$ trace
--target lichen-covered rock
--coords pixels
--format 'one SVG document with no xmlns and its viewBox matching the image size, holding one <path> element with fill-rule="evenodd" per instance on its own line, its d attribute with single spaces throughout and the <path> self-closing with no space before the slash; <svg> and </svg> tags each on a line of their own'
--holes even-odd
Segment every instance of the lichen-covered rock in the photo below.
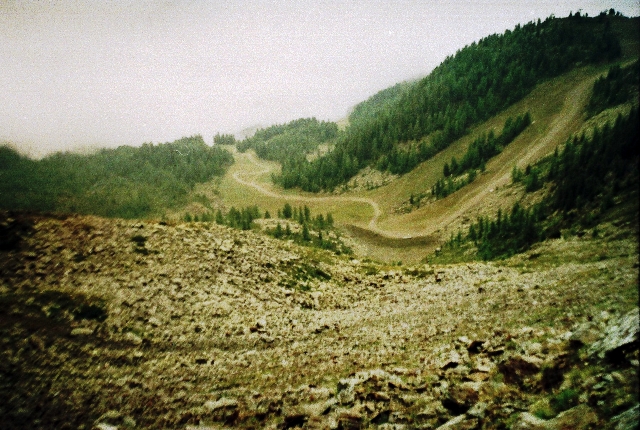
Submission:
<svg viewBox="0 0 640 430">
<path fill-rule="evenodd" d="M 619 360 L 622 354 L 627 350 L 638 349 L 639 345 L 640 321 L 638 310 L 634 309 L 621 317 L 610 321 L 603 338 L 589 347 L 589 355 L 597 357 L 601 359 L 606 358 L 610 360 Z"/>
<path fill-rule="evenodd" d="M 612 424 L 615 424 L 615 430 L 633 430 L 637 429 L 640 422 L 640 404 L 636 404 L 636 405 L 624 412 L 616 416 L 611 420 Z"/>
</svg>

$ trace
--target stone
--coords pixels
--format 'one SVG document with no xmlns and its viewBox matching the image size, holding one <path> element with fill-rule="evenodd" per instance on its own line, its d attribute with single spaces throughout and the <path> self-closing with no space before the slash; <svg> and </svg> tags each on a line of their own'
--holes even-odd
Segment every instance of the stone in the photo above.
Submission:
<svg viewBox="0 0 640 430">
<path fill-rule="evenodd" d="M 461 384 L 455 385 L 449 388 L 448 394 L 442 403 L 446 408 L 457 414 L 464 413 L 468 411 L 479 399 L 479 388 L 477 383 L 470 382 L 466 382 Z"/>
<path fill-rule="evenodd" d="M 588 406 L 584 404 L 582 404 L 563 412 L 553 419 L 548 421 L 546 425 L 548 430 L 562 430 L 566 429 L 581 430 L 585 430 L 592 429 L 598 422 L 598 417 L 594 411 Z"/>
<path fill-rule="evenodd" d="M 635 406 L 620 414 L 616 416 L 611 419 L 611 423 L 615 425 L 615 430 L 636 430 L 640 421 L 640 404 L 636 404 Z"/>
<path fill-rule="evenodd" d="M 359 430 L 363 428 L 364 418 L 360 412 L 355 410 L 348 410 L 339 414 L 337 419 L 338 423 L 338 430 Z"/>
<path fill-rule="evenodd" d="M 455 350 L 451 350 L 451 351 L 441 354 L 436 363 L 439 368 L 444 370 L 457 367 L 461 362 L 461 358 L 459 353 Z"/>
<path fill-rule="evenodd" d="M 105 423 L 97 423 L 93 428 L 93 429 L 98 430 L 118 430 L 118 427 Z"/>
<path fill-rule="evenodd" d="M 437 427 L 437 430 L 471 430 L 477 428 L 478 424 L 478 420 L 474 418 L 470 419 L 464 414 L 455 417 L 448 421 L 440 427 Z"/>
<path fill-rule="evenodd" d="M 284 417 L 284 428 L 289 429 L 289 428 L 300 427 L 304 426 L 304 425 L 308 419 L 307 415 L 302 413 L 294 412 L 295 413 L 290 413 Z"/>
<path fill-rule="evenodd" d="M 479 353 L 482 347 L 485 343 L 485 341 L 476 339 L 467 342 L 466 347 L 467 351 L 471 354 L 475 354 Z"/>
<path fill-rule="evenodd" d="M 214 317 L 226 317 L 228 316 L 232 313 L 233 309 L 227 302 L 223 301 L 219 302 L 211 305 L 211 310 L 213 318 Z"/>
<path fill-rule="evenodd" d="M 216 411 L 220 409 L 228 409 L 237 408 L 238 404 L 237 400 L 229 398 L 222 398 L 217 401 L 209 401 L 205 402 L 204 407 L 210 411 Z"/>
<path fill-rule="evenodd" d="M 487 403 L 483 402 L 477 402 L 471 409 L 467 411 L 467 415 L 473 417 L 477 418 L 482 419 L 484 418 L 489 405 Z"/>
<path fill-rule="evenodd" d="M 124 337 L 127 342 L 133 345 L 138 345 L 142 344 L 142 338 L 132 332 L 127 332 Z"/>
<path fill-rule="evenodd" d="M 324 415 L 330 411 L 332 407 L 336 404 L 336 398 L 332 398 L 327 400 L 309 404 L 304 404 L 300 406 L 301 411 L 309 416 L 319 416 Z"/>
<path fill-rule="evenodd" d="M 506 383 L 513 384 L 521 384 L 529 377 L 539 372 L 544 362 L 539 358 L 533 356 L 523 355 L 517 355 L 510 358 L 498 366 L 499 371 L 504 375 Z"/>
<path fill-rule="evenodd" d="M 70 335 L 74 337 L 81 336 L 86 336 L 91 335 L 94 333 L 94 329 L 90 328 L 83 327 L 73 328 L 70 334 Z"/>
<path fill-rule="evenodd" d="M 589 356 L 616 361 L 620 359 L 620 355 L 628 349 L 638 348 L 639 335 L 640 329 L 640 320 L 638 312 L 638 308 L 634 308 L 633 310 L 619 318 L 610 320 L 609 324 L 602 339 L 590 346 L 589 351 Z"/>
<path fill-rule="evenodd" d="M 372 392 L 368 397 L 375 401 L 381 401 L 386 402 L 390 401 L 390 397 L 387 393 L 379 391 L 375 391 L 377 392 Z"/>
<path fill-rule="evenodd" d="M 440 401 L 433 401 L 424 406 L 424 408 L 417 413 L 417 417 L 422 418 L 434 418 L 438 416 L 442 412 L 446 412 Z"/>
<path fill-rule="evenodd" d="M 148 323 L 153 326 L 156 327 L 158 327 L 162 325 L 162 323 L 158 318 L 154 317 L 150 317 L 148 320 Z"/>
<path fill-rule="evenodd" d="M 220 246 L 219 249 L 224 252 L 228 252 L 232 250 L 234 246 L 234 242 L 231 240 L 224 240 Z"/>
<path fill-rule="evenodd" d="M 339 385 L 338 391 L 336 398 L 337 402 L 342 405 L 348 405 L 352 404 L 355 400 L 355 391 L 353 385 L 349 385 L 341 389 Z"/>
<path fill-rule="evenodd" d="M 474 382 L 482 382 L 488 380 L 490 376 L 489 373 L 483 372 L 474 372 L 467 375 L 466 378 Z"/>
<path fill-rule="evenodd" d="M 528 412 L 521 413 L 518 419 L 512 427 L 513 430 L 564 430 L 568 429 L 577 430 L 585 430 L 592 429 L 598 422 L 598 418 L 594 411 L 587 405 L 582 404 L 561 413 L 556 417 L 550 420 L 543 420 Z"/>
<path fill-rule="evenodd" d="M 546 426 L 547 421 L 539 418 L 532 414 L 528 412 L 524 412 L 519 415 L 517 420 L 510 429 L 515 430 L 542 430 L 546 429 L 545 424 Z"/>
<path fill-rule="evenodd" d="M 597 327 L 593 322 L 587 322 L 577 327 L 572 333 L 569 338 L 569 342 L 574 349 L 577 349 L 585 345 L 590 345 L 594 343 L 600 339 L 602 335 L 601 331 Z"/>
</svg>

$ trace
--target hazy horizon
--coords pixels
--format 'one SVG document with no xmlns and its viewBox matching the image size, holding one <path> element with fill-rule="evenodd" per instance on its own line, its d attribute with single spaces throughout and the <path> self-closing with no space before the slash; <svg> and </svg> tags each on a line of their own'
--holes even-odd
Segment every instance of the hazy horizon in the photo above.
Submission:
<svg viewBox="0 0 640 430">
<path fill-rule="evenodd" d="M 553 14 L 559 18 L 578 11 L 593 16 L 612 7 L 627 16 L 639 16 L 640 6 L 637 0 L 599 1 L 477 1 L 468 3 L 447 1 L 265 1 L 216 2 L 186 1 L 47 2 L 7 1 L 0 3 L 0 65 L 0 142 L 10 142 L 23 152 L 37 156 L 60 150 L 167 142 L 200 133 L 210 145 L 215 133 L 237 133 L 249 127 L 266 126 L 304 117 L 335 121 L 345 117 L 354 105 L 395 83 L 424 76 L 448 56 L 473 41 Z"/>
</svg>

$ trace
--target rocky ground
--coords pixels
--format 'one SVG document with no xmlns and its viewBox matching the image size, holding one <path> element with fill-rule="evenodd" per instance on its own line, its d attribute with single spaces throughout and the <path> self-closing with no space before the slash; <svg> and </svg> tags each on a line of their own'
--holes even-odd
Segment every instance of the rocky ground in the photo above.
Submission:
<svg viewBox="0 0 640 430">
<path fill-rule="evenodd" d="M 612 225 L 602 227 L 600 237 L 552 240 L 505 262 L 437 266 L 393 267 L 339 257 L 256 234 L 203 223 L 171 225 L 83 217 L 0 213 L 0 412 L 3 428 L 166 429 L 271 428 L 346 429 L 477 429 L 494 428 L 543 429 L 636 428 L 638 421 L 638 242 Z"/>
</svg>

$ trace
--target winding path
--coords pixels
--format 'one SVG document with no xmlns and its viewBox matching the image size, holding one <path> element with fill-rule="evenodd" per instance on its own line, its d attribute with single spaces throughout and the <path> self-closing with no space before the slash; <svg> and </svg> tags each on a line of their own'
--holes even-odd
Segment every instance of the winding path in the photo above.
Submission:
<svg viewBox="0 0 640 430">
<path fill-rule="evenodd" d="M 275 198 L 284 199 L 302 202 L 343 202 L 362 203 L 370 205 L 374 212 L 372 219 L 368 222 L 367 228 L 377 234 L 389 238 L 397 239 L 402 237 L 386 231 L 381 230 L 377 226 L 377 221 L 382 214 L 382 210 L 377 202 L 371 199 L 362 197 L 328 196 L 308 197 L 309 196 L 289 195 L 275 192 L 267 188 L 262 184 L 241 178 L 241 175 L 247 175 L 247 172 L 236 172 L 232 175 L 234 180 L 243 185 L 257 190 L 264 195 Z M 252 176 L 255 176 L 271 172 L 270 168 L 260 163 L 253 153 L 247 152 L 242 155 L 247 158 L 250 162 L 260 169 L 254 172 L 248 174 Z"/>
<path fill-rule="evenodd" d="M 342 196 L 308 196 L 278 193 L 258 182 L 246 177 L 272 172 L 274 170 L 258 160 L 254 154 L 249 152 L 242 154 L 235 152 L 234 155 L 244 157 L 258 169 L 251 172 L 233 172 L 234 180 L 247 187 L 253 188 L 264 195 L 275 198 L 303 202 L 341 202 L 362 203 L 371 206 L 374 212 L 373 216 L 365 228 L 347 224 L 357 235 L 373 234 L 399 242 L 434 241 L 434 234 L 474 207 L 482 204 L 492 190 L 509 181 L 514 160 L 520 165 L 530 164 L 552 151 L 564 134 L 571 133 L 579 120 L 594 80 L 599 74 L 593 75 L 583 79 L 567 92 L 562 107 L 550 123 L 546 132 L 531 142 L 526 148 L 515 153 L 499 167 L 487 182 L 475 186 L 463 197 L 455 202 L 443 215 L 432 218 L 427 227 L 401 234 L 381 229 L 378 222 L 383 213 L 379 204 L 371 198 Z"/>
</svg>

